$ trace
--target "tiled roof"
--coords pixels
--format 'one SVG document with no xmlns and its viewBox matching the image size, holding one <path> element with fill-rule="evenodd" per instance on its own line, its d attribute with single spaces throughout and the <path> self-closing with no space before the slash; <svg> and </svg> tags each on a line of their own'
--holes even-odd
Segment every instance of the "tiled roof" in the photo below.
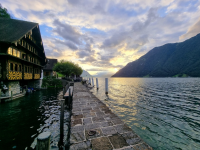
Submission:
<svg viewBox="0 0 200 150">
<path fill-rule="evenodd" d="M 12 43 L 16 42 L 20 39 L 27 33 L 37 26 L 38 26 L 38 23 L 36 23 L 24 21 L 12 19 L 2 18 L 0 18 L 0 41 L 3 42 L 8 42 Z"/>
<path fill-rule="evenodd" d="M 52 71 L 54 66 L 58 61 L 57 59 L 47 59 L 47 63 L 44 67 L 43 70 L 46 71 Z"/>
</svg>

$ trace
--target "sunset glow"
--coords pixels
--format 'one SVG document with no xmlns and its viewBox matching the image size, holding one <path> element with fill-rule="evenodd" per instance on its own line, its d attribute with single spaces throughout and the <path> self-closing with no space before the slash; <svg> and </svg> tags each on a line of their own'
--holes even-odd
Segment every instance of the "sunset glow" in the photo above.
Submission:
<svg viewBox="0 0 200 150">
<path fill-rule="evenodd" d="M 39 23 L 44 45 L 46 56 L 49 58 L 65 59 L 79 64 L 83 69 L 88 71 L 94 75 L 111 75 L 116 72 L 130 62 L 136 60 L 153 48 L 168 43 L 173 43 L 185 40 L 195 35 L 200 32 L 200 20 L 199 16 L 200 12 L 200 1 L 192 0 L 168 0 L 170 1 L 162 0 L 131 1 L 129 0 L 111 0 L 107 1 L 97 0 L 96 1 L 90 0 L 59 0 L 55 1 L 39 0 L 29 1 L 31 0 L 16 0 L 14 3 L 13 0 L 1 0 L 2 7 L 6 7 L 13 18 L 23 20 L 35 22 Z"/>
</svg>

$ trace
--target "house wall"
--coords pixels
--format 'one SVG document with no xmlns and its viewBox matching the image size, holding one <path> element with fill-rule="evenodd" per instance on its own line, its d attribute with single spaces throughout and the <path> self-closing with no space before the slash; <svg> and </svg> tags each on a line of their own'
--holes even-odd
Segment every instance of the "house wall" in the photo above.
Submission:
<svg viewBox="0 0 200 150">
<path fill-rule="evenodd" d="M 20 86 L 19 81 L 4 81 L 3 84 L 6 85 L 6 86 L 8 89 L 5 93 L 1 92 L 1 96 L 4 97 L 11 96 L 11 90 L 13 94 L 13 95 L 18 94 L 20 94 Z"/>
</svg>

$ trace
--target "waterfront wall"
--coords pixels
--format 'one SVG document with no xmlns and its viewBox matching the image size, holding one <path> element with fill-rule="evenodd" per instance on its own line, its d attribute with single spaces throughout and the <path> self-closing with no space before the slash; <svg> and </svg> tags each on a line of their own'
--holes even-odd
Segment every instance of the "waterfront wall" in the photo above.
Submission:
<svg viewBox="0 0 200 150">
<path fill-rule="evenodd" d="M 5 93 L 1 92 L 1 97 L 6 97 L 11 96 L 11 90 L 13 93 L 13 95 L 21 93 L 20 92 L 20 85 L 19 81 L 5 81 L 7 82 L 3 82 L 6 86 L 8 89 Z"/>
</svg>

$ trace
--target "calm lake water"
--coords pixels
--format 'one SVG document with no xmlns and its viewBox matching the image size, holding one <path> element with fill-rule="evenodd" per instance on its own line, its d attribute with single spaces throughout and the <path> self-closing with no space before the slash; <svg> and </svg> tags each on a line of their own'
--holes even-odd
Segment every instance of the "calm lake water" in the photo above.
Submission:
<svg viewBox="0 0 200 150">
<path fill-rule="evenodd" d="M 32 93 L 8 103 L 0 104 L 0 150 L 23 150 L 28 149 L 32 150 L 31 146 L 35 146 L 36 143 L 34 141 L 38 135 L 40 133 L 44 131 L 49 131 L 52 133 L 51 138 L 51 145 L 57 145 L 59 138 L 59 124 L 60 110 L 59 101 L 56 100 L 58 93 L 62 90 L 56 89 L 50 89 L 46 90 L 43 90 Z M 67 133 L 67 127 L 65 123 L 65 130 Z M 65 119 L 68 115 L 66 111 Z"/>
<path fill-rule="evenodd" d="M 108 98 L 105 94 L 105 78 L 99 78 L 99 85 L 100 87 L 98 91 L 95 88 L 91 90 L 93 93 L 95 95 L 110 107 L 115 114 L 116 114 L 136 132 L 142 139 L 156 150 L 200 150 L 200 78 L 109 78 L 109 91 Z"/>
</svg>

